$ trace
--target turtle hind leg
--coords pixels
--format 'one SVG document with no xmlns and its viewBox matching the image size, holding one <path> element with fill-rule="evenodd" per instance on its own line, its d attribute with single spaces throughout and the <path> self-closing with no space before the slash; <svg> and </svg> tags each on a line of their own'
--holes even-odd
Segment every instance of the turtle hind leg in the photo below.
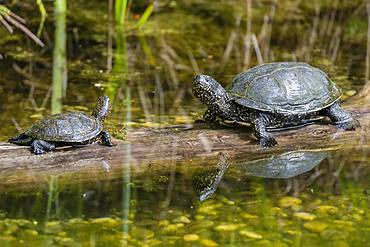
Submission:
<svg viewBox="0 0 370 247">
<path fill-rule="evenodd" d="M 337 128 L 345 130 L 354 130 L 357 129 L 355 128 L 360 126 L 358 120 L 353 117 L 351 113 L 343 109 L 339 104 L 340 103 L 335 103 L 332 105 L 324 110 L 324 114 L 329 117 L 332 122 Z"/>
<path fill-rule="evenodd" d="M 265 114 L 260 113 L 256 113 L 251 115 L 251 122 L 255 136 L 259 139 L 260 145 L 263 147 L 271 147 L 277 144 L 277 142 L 274 137 L 273 137 L 267 132 L 266 128 L 271 121 L 271 117 Z"/>
<path fill-rule="evenodd" d="M 31 145 L 31 149 L 33 153 L 37 155 L 45 153 L 47 151 L 54 151 L 55 149 L 55 145 L 51 143 L 41 140 L 34 140 Z"/>
<path fill-rule="evenodd" d="M 23 133 L 17 136 L 10 139 L 7 141 L 14 144 L 27 146 L 31 145 L 32 141 L 33 141 L 31 137 L 28 136 Z"/>
<path fill-rule="evenodd" d="M 105 130 L 103 130 L 100 135 L 101 135 L 102 144 L 106 146 L 112 147 L 113 145 L 109 132 Z"/>
</svg>

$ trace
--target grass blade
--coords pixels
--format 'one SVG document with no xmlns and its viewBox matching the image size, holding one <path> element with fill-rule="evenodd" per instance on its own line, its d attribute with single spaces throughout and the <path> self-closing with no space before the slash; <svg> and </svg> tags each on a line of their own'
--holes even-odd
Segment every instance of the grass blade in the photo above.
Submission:
<svg viewBox="0 0 370 247">
<path fill-rule="evenodd" d="M 137 23 L 137 27 L 140 29 L 144 26 L 151 15 L 154 9 L 154 5 L 152 4 L 150 4 L 146 9 L 140 19 L 139 19 Z"/>
</svg>

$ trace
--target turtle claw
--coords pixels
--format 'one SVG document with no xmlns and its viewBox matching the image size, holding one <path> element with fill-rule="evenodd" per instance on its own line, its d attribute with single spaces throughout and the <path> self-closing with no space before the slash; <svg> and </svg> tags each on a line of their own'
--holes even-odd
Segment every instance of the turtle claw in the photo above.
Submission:
<svg viewBox="0 0 370 247">
<path fill-rule="evenodd" d="M 347 130 L 354 130 L 358 127 L 360 127 L 360 124 L 358 120 L 354 119 L 350 120 L 352 121 L 340 122 L 335 123 L 335 124 L 338 129 Z"/>
<path fill-rule="evenodd" d="M 31 149 L 34 154 L 38 155 L 43 154 L 47 151 L 51 151 L 55 150 L 55 145 L 42 140 L 34 140 L 31 145 Z"/>
<path fill-rule="evenodd" d="M 104 142 L 103 145 L 110 147 L 116 146 L 112 143 L 110 142 L 109 142 Z"/>
<path fill-rule="evenodd" d="M 44 152 L 46 151 L 41 148 L 35 148 L 37 149 L 33 149 L 33 153 L 36 155 L 40 155 L 46 153 Z"/>
<path fill-rule="evenodd" d="M 334 104 L 325 110 L 327 115 L 335 126 L 339 129 L 344 130 L 354 130 L 357 128 L 355 127 L 360 127 L 360 123 L 359 122 L 353 115 L 353 114 L 348 111 L 343 109 L 339 104 L 340 103 L 334 103 Z"/>
<path fill-rule="evenodd" d="M 260 138 L 260 146 L 264 147 L 265 148 L 275 146 L 277 144 L 277 140 L 276 142 L 275 138 L 268 136 L 270 137 L 266 137 Z"/>
<path fill-rule="evenodd" d="M 110 147 L 114 146 L 111 140 L 111 138 L 109 132 L 105 130 L 104 130 L 101 132 L 101 136 L 102 144 L 106 146 Z"/>
</svg>

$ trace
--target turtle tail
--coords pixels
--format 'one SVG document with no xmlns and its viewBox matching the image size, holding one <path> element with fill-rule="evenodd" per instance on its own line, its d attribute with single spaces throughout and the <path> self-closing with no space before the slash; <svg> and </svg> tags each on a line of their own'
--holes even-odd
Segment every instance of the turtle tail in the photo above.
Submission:
<svg viewBox="0 0 370 247">
<path fill-rule="evenodd" d="M 23 133 L 21 134 L 19 134 L 19 135 L 12 138 L 7 141 L 14 144 L 27 146 L 31 145 L 32 141 L 33 141 L 31 137 L 28 136 Z"/>
</svg>

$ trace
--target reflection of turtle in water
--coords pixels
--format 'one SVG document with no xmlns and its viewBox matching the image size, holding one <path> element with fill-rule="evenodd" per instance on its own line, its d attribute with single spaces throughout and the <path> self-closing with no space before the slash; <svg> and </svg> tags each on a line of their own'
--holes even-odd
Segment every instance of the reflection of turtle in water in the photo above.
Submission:
<svg viewBox="0 0 370 247">
<path fill-rule="evenodd" d="M 56 146 L 70 146 L 90 144 L 98 139 L 101 139 L 103 145 L 112 146 L 112 144 L 109 133 L 103 129 L 102 123 L 110 111 L 110 107 L 109 98 L 106 96 L 101 96 L 98 100 L 97 105 L 91 116 L 81 112 L 72 112 L 52 115 L 43 119 L 32 126 L 23 133 L 9 140 L 9 142 L 21 145 L 31 146 L 31 148 L 34 154 L 41 154 L 47 151 L 54 151 Z"/>
<path fill-rule="evenodd" d="M 193 94 L 209 107 L 204 116 L 205 121 L 212 123 L 217 123 L 218 119 L 240 123 L 250 123 L 262 147 L 273 146 L 278 142 L 266 131 L 271 128 L 282 128 L 305 124 L 317 120 L 318 116 L 327 116 L 339 128 L 346 130 L 354 130 L 359 124 L 349 112 L 341 108 L 338 101 L 342 94 L 341 90 L 332 82 L 324 72 L 305 63 L 291 62 L 280 62 L 260 65 L 238 75 L 226 90 L 212 77 L 205 75 L 199 75 L 195 78 L 193 86 Z"/>
<path fill-rule="evenodd" d="M 295 152 L 289 152 L 276 156 L 267 159 L 246 163 L 244 166 L 247 175 L 266 178 L 285 179 L 291 178 L 307 172 L 311 170 L 321 163 L 327 156 L 327 154 L 323 152 L 293 151 Z"/>
<path fill-rule="evenodd" d="M 246 175 L 258 177 L 280 179 L 288 179 L 300 175 L 313 169 L 323 161 L 327 157 L 327 153 L 323 152 L 295 151 L 292 151 L 268 158 L 250 162 L 239 162 L 235 164 L 235 167 L 241 167 L 246 170 Z M 200 201 L 204 201 L 214 194 L 221 181 L 223 176 L 229 165 L 232 162 L 228 156 L 222 155 L 221 156 L 218 164 L 212 167 L 203 168 L 192 176 L 192 181 L 193 187 L 198 196 Z"/>
<path fill-rule="evenodd" d="M 220 160 L 216 166 L 204 168 L 200 171 L 196 172 L 192 177 L 192 181 L 193 187 L 195 191 L 198 196 L 200 201 L 203 201 L 213 195 L 222 179 L 223 176 L 229 165 L 229 160 L 228 156 L 221 154 Z"/>
</svg>

